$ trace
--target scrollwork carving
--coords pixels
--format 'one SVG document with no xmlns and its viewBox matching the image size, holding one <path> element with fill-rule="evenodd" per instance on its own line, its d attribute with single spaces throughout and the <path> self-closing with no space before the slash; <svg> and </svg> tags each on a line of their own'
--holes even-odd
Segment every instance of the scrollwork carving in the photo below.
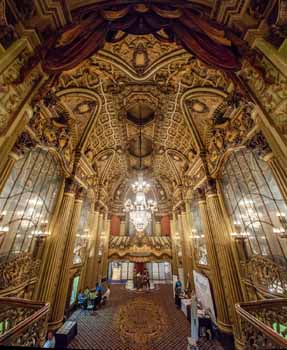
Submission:
<svg viewBox="0 0 287 350">
<path fill-rule="evenodd" d="M 34 278 L 38 278 L 39 271 L 40 267 L 40 260 L 35 260 L 30 253 L 21 253 L 11 258 L 13 259 L 0 263 L 0 290 L 19 286 L 23 283 L 28 281 Z"/>
</svg>

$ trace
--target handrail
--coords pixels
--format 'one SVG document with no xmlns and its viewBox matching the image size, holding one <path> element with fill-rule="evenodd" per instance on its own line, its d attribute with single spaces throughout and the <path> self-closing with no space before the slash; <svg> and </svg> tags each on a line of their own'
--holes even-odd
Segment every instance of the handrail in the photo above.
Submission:
<svg viewBox="0 0 287 350">
<path fill-rule="evenodd" d="M 287 348 L 287 340 L 278 333 L 272 329 L 269 325 L 267 325 L 263 322 L 250 313 L 250 312 L 260 309 L 265 306 L 268 310 L 268 307 L 274 307 L 278 308 L 282 306 L 287 306 L 287 300 L 282 298 L 278 298 L 276 299 L 271 299 L 256 301 L 245 302 L 239 303 L 235 305 L 236 311 L 239 315 L 239 316 L 252 325 L 261 332 L 265 334 L 267 338 L 271 339 L 275 343 L 283 348 Z"/>
<path fill-rule="evenodd" d="M 29 309 L 35 309 L 34 313 L 26 318 L 10 329 L 2 335 L 0 335 L 0 344 L 7 344 L 9 340 L 20 334 L 35 322 L 43 317 L 43 316 L 48 315 L 49 309 L 49 303 L 33 301 L 26 299 L 15 298 L 5 297 L 0 297 L 0 305 L 3 304 L 11 306 L 13 308 L 19 307 L 23 307 Z"/>
</svg>

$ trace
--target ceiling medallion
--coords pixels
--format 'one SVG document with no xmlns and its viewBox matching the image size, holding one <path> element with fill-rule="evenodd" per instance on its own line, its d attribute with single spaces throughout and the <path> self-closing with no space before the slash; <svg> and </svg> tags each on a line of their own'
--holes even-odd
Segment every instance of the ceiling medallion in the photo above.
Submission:
<svg viewBox="0 0 287 350">
<path fill-rule="evenodd" d="M 192 112 L 199 113 L 205 113 L 209 112 L 209 110 L 208 106 L 199 100 L 195 99 L 189 101 L 189 107 L 191 108 Z"/>
</svg>

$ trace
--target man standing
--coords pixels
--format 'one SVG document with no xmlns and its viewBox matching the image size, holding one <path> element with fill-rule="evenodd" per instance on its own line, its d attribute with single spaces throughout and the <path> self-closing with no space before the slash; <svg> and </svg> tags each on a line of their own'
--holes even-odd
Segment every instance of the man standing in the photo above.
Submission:
<svg viewBox="0 0 287 350">
<path fill-rule="evenodd" d="M 179 277 L 178 275 L 177 280 L 175 284 L 175 304 L 176 304 L 178 309 L 182 308 L 181 307 L 181 301 L 180 297 L 182 290 L 182 284 L 179 278 Z"/>
</svg>

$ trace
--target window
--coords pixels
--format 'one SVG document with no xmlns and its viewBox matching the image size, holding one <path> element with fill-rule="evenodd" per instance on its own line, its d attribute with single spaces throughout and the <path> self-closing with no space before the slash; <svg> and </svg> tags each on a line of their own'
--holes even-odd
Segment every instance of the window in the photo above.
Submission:
<svg viewBox="0 0 287 350">
<path fill-rule="evenodd" d="M 256 154 L 247 149 L 241 149 L 234 152 L 227 161 L 224 166 L 221 183 L 223 192 L 230 217 L 234 227 L 235 233 L 243 234 L 246 238 L 246 247 L 249 256 L 254 255 L 263 255 L 269 257 L 273 260 L 281 263 L 286 261 L 286 239 L 281 236 L 282 232 L 287 229 L 286 224 L 287 207 L 277 185 L 270 168 L 266 162 L 258 158 Z"/>
<path fill-rule="evenodd" d="M 0 232 L 5 235 L 1 248 L 1 256 L 10 256 L 10 255 L 31 250 L 33 239 L 40 235 L 48 234 L 50 219 L 55 205 L 62 180 L 58 163 L 50 153 L 38 148 L 27 153 L 24 157 L 17 161 L 8 179 L 0 196 Z"/>
</svg>

